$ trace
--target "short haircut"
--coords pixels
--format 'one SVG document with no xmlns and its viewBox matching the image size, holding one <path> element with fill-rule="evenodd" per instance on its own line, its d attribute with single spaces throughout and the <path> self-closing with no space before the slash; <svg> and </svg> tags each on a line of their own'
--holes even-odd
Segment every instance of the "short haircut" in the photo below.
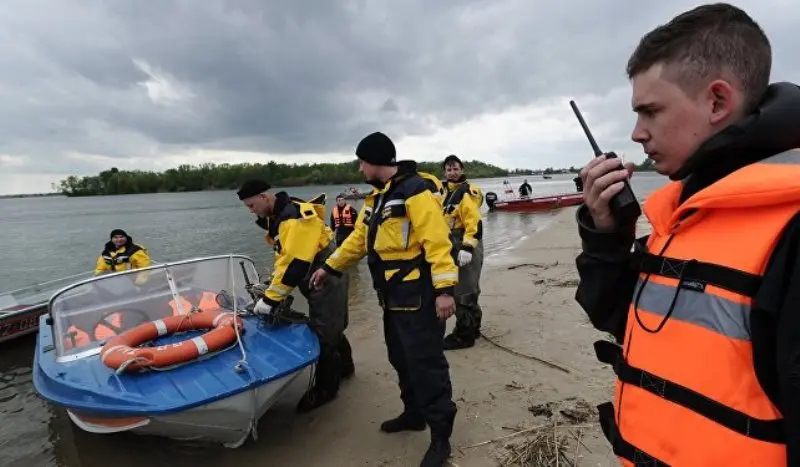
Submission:
<svg viewBox="0 0 800 467">
<path fill-rule="evenodd" d="M 739 8 L 725 3 L 702 5 L 678 15 L 665 25 L 661 25 L 644 36 L 631 56 L 627 65 L 627 74 L 630 79 L 658 64 L 663 64 L 668 73 L 667 78 L 679 85 L 684 90 L 699 90 L 702 86 L 715 79 L 728 77 L 737 80 L 744 93 L 744 110 L 747 114 L 758 106 L 769 84 L 772 60 L 771 45 L 763 30 L 749 15 Z"/>
</svg>

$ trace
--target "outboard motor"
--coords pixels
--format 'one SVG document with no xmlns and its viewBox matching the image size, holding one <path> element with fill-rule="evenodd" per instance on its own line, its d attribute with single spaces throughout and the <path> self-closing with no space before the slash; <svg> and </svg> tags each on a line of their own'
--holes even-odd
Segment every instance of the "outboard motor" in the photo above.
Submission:
<svg viewBox="0 0 800 467">
<path fill-rule="evenodd" d="M 497 194 L 493 192 L 487 192 L 485 195 L 485 201 L 490 211 L 493 211 L 495 207 L 495 204 L 498 198 Z"/>
</svg>

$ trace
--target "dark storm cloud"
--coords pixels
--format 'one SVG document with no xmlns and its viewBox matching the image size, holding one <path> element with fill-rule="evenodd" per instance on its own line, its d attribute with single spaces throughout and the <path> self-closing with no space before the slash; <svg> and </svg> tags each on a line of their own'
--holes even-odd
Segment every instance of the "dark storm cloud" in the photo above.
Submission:
<svg viewBox="0 0 800 467">
<path fill-rule="evenodd" d="M 602 95 L 626 83 L 624 64 L 641 34 L 695 3 L 691 2 L 591 1 L 556 2 L 464 0 L 382 2 L 361 0 L 346 1 L 166 0 L 139 2 L 116 0 L 7 0 L 0 4 L 0 153 L 29 156 L 25 171 L 77 171 L 93 164 L 64 157 L 73 152 L 114 157 L 156 158 L 165 151 L 197 147 L 287 153 L 350 152 L 360 136 L 379 128 L 398 136 L 429 134 L 438 127 L 462 122 L 481 114 L 561 96 Z M 753 1 L 744 4 L 765 28 L 775 44 L 776 73 L 793 80 L 798 67 L 787 55 L 798 44 L 790 27 L 797 18 L 796 8 L 785 2 L 780 9 Z M 595 109 L 604 121 L 625 120 L 627 101 L 622 108 Z M 160 78 L 173 87 L 167 92 L 151 87 L 150 94 L 168 97 L 152 99 L 144 82 Z M 626 139 L 630 128 L 618 124 L 619 132 L 607 140 L 609 145 Z M 587 149 L 579 133 L 574 143 L 551 151 Z"/>
</svg>

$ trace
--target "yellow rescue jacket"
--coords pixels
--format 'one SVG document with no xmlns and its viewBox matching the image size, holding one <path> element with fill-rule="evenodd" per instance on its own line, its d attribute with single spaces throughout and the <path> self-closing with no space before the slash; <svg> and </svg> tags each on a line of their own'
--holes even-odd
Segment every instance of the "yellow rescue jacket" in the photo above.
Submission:
<svg viewBox="0 0 800 467">
<path fill-rule="evenodd" d="M 333 237 L 333 231 L 325 224 L 325 200 L 323 194 L 309 201 L 291 197 L 284 192 L 277 192 L 273 216 L 258 219 L 256 223 L 266 230 L 265 240 L 273 248 L 275 256 L 271 282 L 265 293 L 265 303 L 275 306 L 288 296 L 310 272 L 314 260 L 319 253 L 329 246 Z"/>
<path fill-rule="evenodd" d="M 151 260 L 145 248 L 130 241 L 118 249 L 110 240 L 104 248 L 97 260 L 94 275 L 98 275 L 107 272 L 116 272 L 147 267 L 151 265 Z"/>
<path fill-rule="evenodd" d="M 374 286 L 386 310 L 418 310 L 421 306 L 421 295 L 425 284 L 421 281 L 430 281 L 438 293 L 452 294 L 458 279 L 458 270 L 451 255 L 450 233 L 440 207 L 426 180 L 417 173 L 414 161 L 403 161 L 398 164 L 398 173 L 381 188 L 373 190 L 367 197 L 357 219 L 355 230 L 327 260 L 323 267 L 329 272 L 337 275 L 367 255 Z"/>
<path fill-rule="evenodd" d="M 94 275 L 96 276 L 104 273 L 124 271 L 134 269 L 140 269 L 150 266 L 152 262 L 145 248 L 140 245 L 133 243 L 132 238 L 128 236 L 128 242 L 120 248 L 116 248 L 112 241 L 107 242 L 103 250 L 97 260 Z M 149 274 L 146 270 L 136 274 L 134 281 L 136 285 L 142 285 L 147 281 Z"/>
<path fill-rule="evenodd" d="M 425 172 L 417 172 L 424 180 L 429 189 L 434 195 L 438 203 L 442 205 L 444 199 L 445 193 L 445 189 L 443 184 L 441 180 L 437 177 L 429 173 Z"/>
<path fill-rule="evenodd" d="M 474 199 L 479 196 L 478 192 L 473 192 L 470 184 L 463 180 L 459 182 L 447 182 L 443 210 L 446 219 L 451 230 L 459 232 L 463 238 L 463 242 L 460 248 L 471 252 L 482 239 L 482 221 L 479 207 Z"/>
<path fill-rule="evenodd" d="M 750 329 L 751 307 L 771 254 L 787 223 L 800 211 L 800 150 L 791 150 L 741 168 L 679 203 L 683 183 L 672 182 L 649 195 L 643 209 L 653 229 L 646 241 L 636 240 L 633 265 L 640 275 L 629 310 L 623 348 L 602 340 L 594 344 L 599 360 L 612 364 L 617 377 L 614 402 L 599 406 L 602 427 L 624 465 L 723 466 L 785 466 L 787 461 L 782 415 L 762 388 L 755 372 Z"/>
</svg>

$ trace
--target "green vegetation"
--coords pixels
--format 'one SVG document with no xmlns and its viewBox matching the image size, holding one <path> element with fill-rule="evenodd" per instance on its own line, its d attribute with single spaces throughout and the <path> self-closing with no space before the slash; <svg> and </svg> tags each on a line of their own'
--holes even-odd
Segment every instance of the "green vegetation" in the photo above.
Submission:
<svg viewBox="0 0 800 467">
<path fill-rule="evenodd" d="M 60 181 L 57 191 L 67 196 L 82 196 L 201 191 L 208 190 L 230 190 L 238 188 L 243 181 L 249 178 L 262 178 L 269 181 L 273 186 L 297 186 L 339 184 L 356 184 L 364 182 L 355 162 L 308 164 L 282 164 L 270 162 L 266 164 L 206 164 L 199 166 L 184 165 L 160 173 L 149 171 L 121 171 L 114 167 L 93 176 L 72 176 Z M 519 169 L 508 170 L 479 161 L 465 161 L 465 169 L 470 178 L 480 178 L 567 173 L 578 173 L 580 168 L 532 170 Z M 418 162 L 418 170 L 432 173 L 443 179 L 443 170 L 439 162 Z M 637 171 L 652 170 L 652 162 L 648 159 L 636 167 Z"/>
<path fill-rule="evenodd" d="M 262 178 L 268 181 L 274 186 L 296 186 L 363 183 L 364 179 L 355 162 L 310 164 L 282 164 L 270 162 L 266 164 L 206 164 L 199 166 L 182 165 L 177 168 L 160 173 L 148 171 L 121 171 L 115 168 L 101 172 L 97 175 L 80 177 L 71 176 L 61 181 L 58 188 L 61 193 L 68 196 L 81 196 L 200 191 L 207 190 L 228 190 L 238 188 L 243 181 L 250 178 Z M 509 172 L 504 169 L 478 161 L 465 162 L 465 169 L 473 178 L 496 177 L 507 176 Z M 439 162 L 419 162 L 418 169 L 443 177 L 443 171 Z"/>
<path fill-rule="evenodd" d="M 543 170 L 537 170 L 533 171 L 527 170 L 516 170 L 510 173 L 521 175 L 550 175 L 554 174 L 579 173 L 581 168 L 572 166 L 567 169 L 556 169 L 549 167 Z M 643 162 L 634 166 L 634 171 L 653 171 L 655 170 L 653 161 L 647 157 Z"/>
</svg>

